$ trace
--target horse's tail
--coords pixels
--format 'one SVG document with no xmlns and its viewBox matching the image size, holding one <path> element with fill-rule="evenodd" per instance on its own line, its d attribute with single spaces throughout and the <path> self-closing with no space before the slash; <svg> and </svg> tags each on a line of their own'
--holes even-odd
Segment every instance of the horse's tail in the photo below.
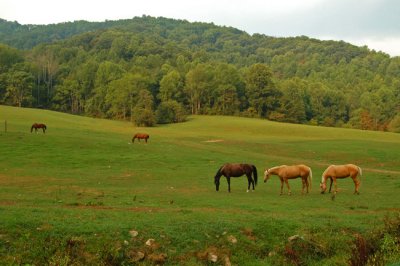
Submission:
<svg viewBox="0 0 400 266">
<path fill-rule="evenodd" d="M 309 174 L 307 178 L 309 179 L 309 185 L 311 191 L 312 185 L 312 170 L 309 166 Z"/>
<path fill-rule="evenodd" d="M 257 185 L 258 176 L 257 171 L 257 169 L 255 165 L 252 165 L 253 173 L 254 177 L 255 185 Z"/>
<path fill-rule="evenodd" d="M 362 173 L 362 169 L 358 166 L 357 166 L 360 178 L 359 177 L 360 181 L 361 182 Z"/>
<path fill-rule="evenodd" d="M 43 125 L 44 129 L 47 129 L 47 126 L 45 125 Z"/>
</svg>

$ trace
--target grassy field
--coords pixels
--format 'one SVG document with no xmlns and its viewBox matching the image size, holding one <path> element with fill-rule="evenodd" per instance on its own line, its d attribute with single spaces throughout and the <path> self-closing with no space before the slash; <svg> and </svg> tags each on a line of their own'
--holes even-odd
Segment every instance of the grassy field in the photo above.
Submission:
<svg viewBox="0 0 400 266">
<path fill-rule="evenodd" d="M 400 214 L 400 159 L 400 134 L 286 124 L 255 119 L 214 116 L 192 116 L 184 123 L 146 128 L 136 128 L 130 123 L 89 118 L 48 111 L 0 106 L 0 265 L 120 265 L 139 264 L 196 265 L 213 264 L 212 257 L 217 260 L 215 264 L 252 265 L 347 265 L 354 251 L 354 242 L 358 235 L 369 235 L 382 229 L 385 220 Z M 291 181 L 292 195 L 279 195 L 280 183 L 275 175 L 267 183 L 263 183 L 263 171 L 278 164 L 308 164 L 313 170 L 312 192 L 302 196 L 300 179 Z M 359 195 L 353 195 L 354 185 L 351 179 L 338 180 L 339 191 L 334 201 L 329 194 L 320 194 L 319 187 L 322 172 L 329 164 L 355 163 L 363 169 L 362 183 Z M 246 193 L 247 181 L 245 177 L 231 180 L 232 193 L 227 193 L 227 182 L 222 178 L 220 191 L 216 193 L 213 178 L 220 165 L 227 162 L 247 162 L 257 165 L 259 178 L 255 192 Z M 130 143 L 134 132 L 147 132 L 151 136 L 148 144 Z M 385 255 L 385 262 L 394 263 L 399 259 L 395 247 L 389 245 Z M 29 132 L 32 122 L 46 123 L 48 127 L 46 134 Z M 400 240 L 389 236 L 383 239 L 387 245 Z M 7 132 L 3 131 L 7 119 Z M 298 235 L 291 241 L 287 238 Z"/>
</svg>

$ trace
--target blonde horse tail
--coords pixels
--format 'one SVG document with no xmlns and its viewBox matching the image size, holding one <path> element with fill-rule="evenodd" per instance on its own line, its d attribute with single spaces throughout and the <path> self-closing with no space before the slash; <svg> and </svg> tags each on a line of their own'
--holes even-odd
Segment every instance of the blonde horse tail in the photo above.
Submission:
<svg viewBox="0 0 400 266">
<path fill-rule="evenodd" d="M 357 166 L 359 173 L 360 179 L 359 177 L 360 181 L 361 182 L 362 173 L 362 169 L 358 166 Z"/>
<path fill-rule="evenodd" d="M 312 171 L 310 167 L 309 168 L 309 173 L 308 178 L 309 180 L 310 192 L 312 188 Z"/>
</svg>

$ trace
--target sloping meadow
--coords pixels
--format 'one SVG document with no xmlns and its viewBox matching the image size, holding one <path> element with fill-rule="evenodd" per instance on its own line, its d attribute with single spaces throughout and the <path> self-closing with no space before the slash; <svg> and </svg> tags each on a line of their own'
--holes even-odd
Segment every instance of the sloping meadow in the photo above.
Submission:
<svg viewBox="0 0 400 266">
<path fill-rule="evenodd" d="M 276 123 L 265 120 L 216 116 L 191 116 L 187 122 L 139 129 L 128 122 L 95 119 L 47 111 L 0 106 L 0 264 L 106 265 L 136 264 L 201 265 L 214 262 L 219 264 L 254 265 L 356 264 L 373 260 L 388 263 L 398 261 L 399 227 L 400 164 L 398 157 L 400 146 L 400 134 Z M 308 195 L 301 195 L 301 179 L 290 180 L 292 195 L 280 195 L 280 181 L 275 175 L 266 183 L 262 182 L 265 169 L 279 164 L 301 164 L 309 165 L 313 171 L 312 190 Z M 354 163 L 362 168 L 360 195 L 353 195 L 354 185 L 350 178 L 338 180 L 338 192 L 335 198 L 328 194 L 320 194 L 319 185 L 322 173 L 329 164 Z M 220 192 L 215 191 L 214 176 L 220 166 L 227 162 L 244 162 L 256 165 L 258 172 L 258 183 L 254 192 L 247 192 L 247 178 L 232 178 L 230 194 L 225 179 L 221 179 Z M 30 133 L 30 128 L 33 122 L 46 123 L 47 132 Z M 138 132 L 149 133 L 149 142 L 131 142 L 133 134 Z M 7 133 L 4 127 L 7 120 Z"/>
</svg>

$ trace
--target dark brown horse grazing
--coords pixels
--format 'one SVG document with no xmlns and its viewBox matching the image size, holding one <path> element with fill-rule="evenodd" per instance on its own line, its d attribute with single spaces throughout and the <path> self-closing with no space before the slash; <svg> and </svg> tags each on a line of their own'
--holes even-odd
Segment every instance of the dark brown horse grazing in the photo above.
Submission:
<svg viewBox="0 0 400 266">
<path fill-rule="evenodd" d="M 360 180 L 362 175 L 362 171 L 361 168 L 353 164 L 348 164 L 344 165 L 331 165 L 323 172 L 320 186 L 321 188 L 321 193 L 325 193 L 326 189 L 327 189 L 326 184 L 327 179 L 331 179 L 331 187 L 332 185 L 332 180 L 333 182 L 335 187 L 334 194 L 338 193 L 337 192 L 337 184 L 336 180 L 339 179 L 350 177 L 352 178 L 355 185 L 355 190 L 354 194 L 359 194 L 359 189 L 361 182 Z M 361 177 L 357 179 L 357 176 Z"/>
<path fill-rule="evenodd" d="M 254 191 L 256 184 L 257 186 L 257 170 L 255 166 L 250 164 L 235 164 L 227 163 L 220 167 L 220 168 L 217 172 L 214 178 L 214 182 L 216 186 L 216 191 L 219 191 L 220 179 L 222 175 L 226 177 L 228 184 L 228 190 L 230 193 L 230 178 L 233 177 L 239 177 L 245 175 L 247 176 L 248 182 L 248 186 L 247 193 L 250 189 L 250 185 L 252 185 Z M 253 175 L 254 178 L 252 178 L 252 173 Z"/>
<path fill-rule="evenodd" d="M 35 123 L 31 126 L 31 132 L 32 134 L 34 128 L 35 130 L 36 134 L 38 129 L 42 129 L 44 134 L 47 128 L 45 124 Z"/>
<path fill-rule="evenodd" d="M 307 193 L 311 190 L 312 178 L 312 171 L 310 167 L 300 164 L 302 165 L 294 165 L 290 166 L 284 165 L 274 167 L 267 169 L 264 173 L 264 182 L 267 182 L 271 175 L 276 175 L 280 178 L 281 184 L 281 190 L 280 194 L 283 195 L 283 186 L 285 182 L 288 189 L 288 194 L 291 195 L 291 190 L 287 179 L 295 179 L 301 176 L 302 182 L 302 194 L 304 194 L 305 187 Z"/>
<path fill-rule="evenodd" d="M 137 138 L 139 141 L 140 143 L 140 139 L 144 139 L 147 144 L 147 140 L 149 139 L 149 135 L 144 133 L 137 133 L 133 136 L 132 141 L 133 144 L 135 142 L 133 141 Z"/>
</svg>

